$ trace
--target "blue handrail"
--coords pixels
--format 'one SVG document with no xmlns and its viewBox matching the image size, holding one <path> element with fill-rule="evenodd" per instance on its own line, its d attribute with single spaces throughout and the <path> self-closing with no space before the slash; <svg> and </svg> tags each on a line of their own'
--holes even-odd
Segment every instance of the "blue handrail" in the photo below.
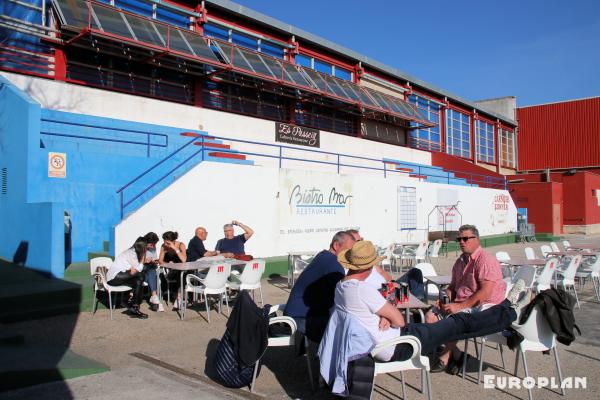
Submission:
<svg viewBox="0 0 600 400">
<path fill-rule="evenodd" d="M 274 148 L 278 149 L 278 155 L 256 152 L 225 149 L 217 149 L 205 145 L 205 135 L 192 139 L 166 157 L 144 171 L 116 191 L 120 196 L 121 219 L 124 215 L 124 209 L 149 191 L 179 168 L 199 154 L 201 154 L 201 162 L 205 160 L 205 151 L 211 151 L 274 159 L 278 159 L 280 169 L 284 160 L 296 161 L 336 166 L 338 174 L 341 166 L 376 171 L 383 171 L 385 178 L 389 172 L 404 174 L 408 172 L 387 168 L 387 164 L 393 164 L 395 161 L 318 150 L 239 139 L 209 135 L 211 140 L 215 139 Z M 447 184 L 451 184 L 453 179 L 461 180 L 486 187 L 506 189 L 506 177 L 499 178 L 487 175 L 457 171 L 442 170 L 446 176 L 436 175 L 427 172 L 427 169 L 431 170 L 435 166 L 426 166 L 408 162 L 400 163 L 412 167 L 412 175 L 445 179 Z M 200 148 L 168 171 L 130 199 L 124 202 L 124 192 L 133 184 L 186 148 L 195 142 Z M 335 156 L 335 161 L 314 160 L 297 157 L 285 156 L 283 152 L 285 149 Z M 383 164 L 382 167 L 360 165 L 343 162 L 342 158 L 370 161 Z M 451 175 L 455 173 L 460 174 L 469 178 L 461 178 Z"/>
<path fill-rule="evenodd" d="M 142 145 L 147 148 L 147 156 L 150 157 L 150 147 L 159 147 L 164 148 L 168 147 L 169 141 L 169 136 L 166 134 L 161 134 L 133 129 L 102 126 L 94 125 L 71 121 L 64 121 L 56 119 L 45 118 L 41 118 L 41 121 L 88 128 L 109 130 L 112 131 L 128 133 L 141 134 L 147 136 L 145 141 L 128 140 L 95 136 L 78 135 L 52 132 L 44 130 L 39 133 L 48 136 L 65 137 L 119 143 Z M 151 139 L 153 137 L 164 138 L 164 143 L 153 143 Z"/>
</svg>

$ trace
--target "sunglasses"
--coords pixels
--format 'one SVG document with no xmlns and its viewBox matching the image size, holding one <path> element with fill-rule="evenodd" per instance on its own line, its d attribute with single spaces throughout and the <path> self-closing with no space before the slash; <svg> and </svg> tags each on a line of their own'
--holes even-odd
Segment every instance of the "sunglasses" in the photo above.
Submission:
<svg viewBox="0 0 600 400">
<path fill-rule="evenodd" d="M 457 237 L 456 240 L 458 242 L 467 242 L 468 240 L 478 238 L 474 236 L 470 236 L 468 237 Z"/>
</svg>

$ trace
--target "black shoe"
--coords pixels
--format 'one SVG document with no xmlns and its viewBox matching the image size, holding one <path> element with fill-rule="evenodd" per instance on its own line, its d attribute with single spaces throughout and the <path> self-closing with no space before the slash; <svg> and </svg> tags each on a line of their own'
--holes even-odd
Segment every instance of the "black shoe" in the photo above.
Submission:
<svg viewBox="0 0 600 400">
<path fill-rule="evenodd" d="M 159 305 L 157 304 L 152 303 L 149 307 L 151 311 L 156 312 L 158 311 Z"/>
<path fill-rule="evenodd" d="M 463 365 L 465 362 L 465 356 L 466 358 L 465 372 L 475 372 L 470 369 L 469 365 L 472 365 L 478 361 L 469 354 L 464 354 L 466 353 L 462 352 L 458 360 L 452 358 L 450 362 L 448 367 L 447 372 L 452 375 L 457 375 L 462 374 Z"/>
<path fill-rule="evenodd" d="M 128 310 L 129 315 L 134 318 L 145 319 L 149 318 L 148 317 L 148 315 L 140 311 L 138 307 L 133 307 Z"/>
<path fill-rule="evenodd" d="M 438 373 L 443 372 L 447 369 L 447 365 L 445 364 L 438 358 L 433 364 L 430 369 L 430 372 L 433 373 Z"/>
</svg>

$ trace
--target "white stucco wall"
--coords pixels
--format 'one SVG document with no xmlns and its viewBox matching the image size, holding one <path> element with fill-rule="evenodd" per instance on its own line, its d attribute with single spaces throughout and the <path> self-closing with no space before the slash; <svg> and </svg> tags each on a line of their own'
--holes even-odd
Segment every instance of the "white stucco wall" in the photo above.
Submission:
<svg viewBox="0 0 600 400">
<path fill-rule="evenodd" d="M 160 234 L 168 229 L 178 231 L 183 242 L 187 244 L 197 226 L 204 226 L 209 232 L 206 247 L 211 250 L 222 235 L 222 225 L 235 218 L 252 227 L 256 233 L 246 245 L 247 253 L 257 256 L 283 255 L 289 251 L 318 250 L 327 247 L 336 228 L 358 227 L 364 237 L 383 246 L 395 241 L 414 241 L 425 237 L 428 227 L 435 231 L 438 227 L 428 223 L 428 213 L 437 205 L 445 205 L 449 201 L 459 201 L 458 208 L 463 216 L 461 221 L 455 216 L 456 228 L 460 222 L 476 224 L 482 235 L 499 234 L 516 230 L 516 209 L 507 191 L 425 183 L 407 177 L 397 176 L 385 178 L 381 175 L 360 172 L 339 175 L 332 172 L 289 170 L 263 166 L 244 166 L 205 162 L 197 166 L 130 216 L 126 217 L 115 229 L 115 250 L 117 254 L 129 247 L 140 233 L 154 231 Z M 290 187 L 298 183 L 302 184 L 304 189 L 318 189 L 327 197 L 330 186 L 351 197 L 347 208 L 339 209 L 339 216 L 298 217 L 288 201 Z M 398 231 L 398 186 L 416 186 L 417 231 Z M 506 202 L 506 209 L 499 213 L 494 208 L 500 194 Z M 297 228 L 298 232 L 290 233 L 291 228 Z M 307 228 L 313 232 L 304 232 Z"/>
</svg>

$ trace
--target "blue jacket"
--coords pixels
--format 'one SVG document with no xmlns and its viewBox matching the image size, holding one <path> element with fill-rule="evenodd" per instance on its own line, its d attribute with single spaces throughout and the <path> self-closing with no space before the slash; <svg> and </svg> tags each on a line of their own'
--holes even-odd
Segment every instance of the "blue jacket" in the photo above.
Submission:
<svg viewBox="0 0 600 400">
<path fill-rule="evenodd" d="M 369 354 L 376 344 L 372 337 L 365 327 L 358 322 L 353 316 L 335 307 L 333 312 L 330 318 L 324 335 L 321 341 L 318 351 L 320 362 L 320 371 L 321 375 L 332 389 L 332 393 L 343 396 L 348 396 L 347 371 L 348 363 Z"/>
</svg>

